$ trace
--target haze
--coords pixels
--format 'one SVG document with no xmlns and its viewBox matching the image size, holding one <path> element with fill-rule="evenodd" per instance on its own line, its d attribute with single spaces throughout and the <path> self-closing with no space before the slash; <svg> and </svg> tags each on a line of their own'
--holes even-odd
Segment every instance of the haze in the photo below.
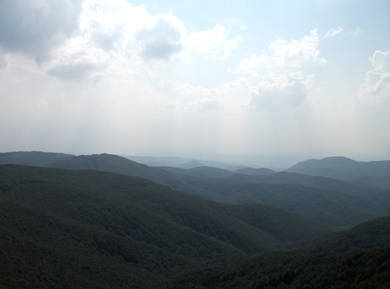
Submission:
<svg viewBox="0 0 390 289">
<path fill-rule="evenodd" d="M 359 160 L 390 159 L 390 1 L 156 1 L 92 0 L 79 1 L 43 0 L 35 1 L 1 0 L 0 8 L 0 151 L 37 150 L 77 154 L 108 153 L 125 155 L 174 156 L 205 158 L 220 156 L 280 156 L 300 159 L 342 155 Z"/>
</svg>

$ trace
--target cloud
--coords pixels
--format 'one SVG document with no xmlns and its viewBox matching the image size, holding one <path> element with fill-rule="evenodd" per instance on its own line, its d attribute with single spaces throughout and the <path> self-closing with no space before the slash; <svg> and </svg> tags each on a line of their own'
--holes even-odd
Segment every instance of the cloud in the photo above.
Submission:
<svg viewBox="0 0 390 289">
<path fill-rule="evenodd" d="M 190 34 L 185 41 L 185 45 L 190 52 L 201 54 L 209 54 L 217 58 L 225 59 L 229 57 L 231 52 L 238 47 L 238 43 L 243 40 L 241 36 L 236 36 L 232 39 L 228 39 L 228 30 L 225 26 L 218 24 L 212 29 L 198 32 Z"/>
<path fill-rule="evenodd" d="M 9 52 L 16 53 L 21 53 L 33 57 L 36 61 L 40 63 L 50 58 L 51 50 L 63 43 L 77 31 L 79 18 L 81 11 L 81 0 L 72 0 L 68 1 L 62 0 L 48 0 L 34 1 L 12 0 L 2 0 L 0 3 L 0 44 L 3 49 Z"/>
<path fill-rule="evenodd" d="M 136 70 L 141 74 L 152 72 L 153 62 L 145 63 L 151 60 L 166 60 L 169 66 L 170 60 L 175 60 L 174 65 L 182 63 L 189 64 L 194 56 L 199 54 L 208 55 L 214 58 L 227 58 L 243 39 L 239 36 L 229 37 L 229 30 L 222 25 L 218 25 L 208 30 L 191 32 L 186 29 L 184 23 L 171 13 L 153 16 L 148 13 L 144 6 L 133 6 L 126 0 L 40 0 L 27 1 L 19 0 L 12 1 L 5 0 L 0 2 L 0 68 L 6 66 L 8 61 L 5 55 L 22 54 L 38 62 L 41 68 L 50 75 L 69 80 L 83 79 L 97 72 L 101 72 L 104 67 L 111 68 L 115 66 Z"/>
<path fill-rule="evenodd" d="M 104 68 L 102 65 L 91 63 L 78 63 L 76 64 L 69 64 L 59 65 L 52 68 L 47 71 L 48 75 L 54 76 L 60 78 L 67 80 L 79 80 L 84 78 L 95 72 Z"/>
<path fill-rule="evenodd" d="M 374 68 L 366 73 L 365 82 L 361 87 L 359 92 L 362 99 L 366 101 L 373 102 L 380 102 L 385 100 L 390 101 L 390 50 L 384 52 L 379 50 L 374 52 L 373 56 L 368 59 Z"/>
<path fill-rule="evenodd" d="M 112 50 L 119 49 L 121 45 L 123 40 L 124 28 L 123 26 L 117 25 L 116 26 L 112 28 L 106 28 L 101 26 L 103 25 L 99 23 L 95 23 L 94 32 L 94 33 L 91 37 L 92 40 L 95 45 L 103 50 L 108 52 L 108 51 Z"/>
<path fill-rule="evenodd" d="M 326 60 L 320 56 L 319 45 L 320 40 L 318 36 L 317 30 L 312 30 L 309 35 L 304 36 L 302 39 L 288 41 L 282 38 L 272 42 L 269 46 L 269 55 L 264 54 L 259 56 L 252 56 L 241 61 L 240 66 L 234 71 L 237 73 L 249 73 L 256 74 L 261 68 L 262 70 L 274 67 L 296 68 L 300 68 L 305 64 L 309 63 L 320 64 L 325 64 Z"/>
<path fill-rule="evenodd" d="M 194 110 L 200 112 L 205 112 L 214 111 L 218 110 L 222 108 L 222 105 L 220 101 L 214 98 L 205 97 L 203 98 L 197 99 L 197 100 L 188 104 L 186 108 L 188 110 Z"/>
<path fill-rule="evenodd" d="M 137 32 L 135 37 L 138 42 L 141 56 L 145 58 L 160 59 L 170 59 L 172 55 L 178 53 L 182 48 L 182 35 L 184 28 L 184 24 L 174 16 L 169 14 L 167 15 L 158 15 L 154 18 L 154 22 L 152 26 L 143 28 Z"/>
<path fill-rule="evenodd" d="M 344 29 L 340 27 L 339 27 L 336 29 L 331 28 L 325 35 L 324 38 L 331 37 L 332 37 L 342 32 Z"/>
<path fill-rule="evenodd" d="M 0 70 L 6 68 L 8 66 L 8 62 L 6 58 L 6 55 L 4 54 L 2 54 L 1 48 L 0 50 Z"/>
<path fill-rule="evenodd" d="M 348 34 L 354 37 L 356 37 L 364 33 L 364 31 L 358 27 L 356 29 L 348 32 Z"/>
<path fill-rule="evenodd" d="M 298 107 L 307 97 L 306 80 L 300 75 L 287 73 L 283 78 L 266 78 L 261 81 L 256 91 L 252 93 L 249 105 L 250 108 L 252 108 L 263 111 L 268 111 L 287 110 Z"/>
</svg>

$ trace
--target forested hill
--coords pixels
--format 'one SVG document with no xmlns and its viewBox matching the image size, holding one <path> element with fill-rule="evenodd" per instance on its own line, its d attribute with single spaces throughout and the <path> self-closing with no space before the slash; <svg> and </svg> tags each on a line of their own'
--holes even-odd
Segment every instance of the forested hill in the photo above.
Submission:
<svg viewBox="0 0 390 289">
<path fill-rule="evenodd" d="M 390 288 L 390 247 L 384 248 L 369 249 L 344 253 L 329 253 L 313 254 L 298 252 L 277 252 L 255 257 L 229 260 L 184 274 L 176 280 L 172 288 L 177 289 L 182 288 L 211 289 L 256 288 L 290 289 L 323 288 L 353 288 L 362 289 L 366 288 L 385 289 Z"/>
<path fill-rule="evenodd" d="M 166 185 L 174 189 L 219 202 L 230 203 L 261 203 L 270 205 L 326 223 L 330 225 L 342 228 L 348 228 L 362 222 L 390 214 L 390 190 L 384 191 L 378 191 L 376 185 L 372 188 L 330 178 L 283 172 L 277 173 L 267 170 L 238 170 L 239 173 L 211 167 L 198 167 L 190 169 L 174 168 L 156 168 L 137 163 L 116 155 L 104 154 L 94 155 L 65 157 L 57 161 L 44 166 L 74 170 L 98 170 L 146 178 L 158 183 Z M 35 153 L 25 153 L 26 160 Z M 347 159 L 347 164 L 356 162 Z M 47 155 L 44 159 L 48 159 L 51 154 Z"/>
<path fill-rule="evenodd" d="M 184 274 L 176 280 L 174 288 L 180 288 L 186 284 L 190 284 L 195 288 L 275 288 L 279 289 L 290 288 L 389 288 L 390 284 L 390 216 L 366 222 L 348 230 L 323 236 L 313 241 L 305 242 L 299 247 L 299 251 L 283 252 L 277 252 L 255 257 L 242 257 L 224 261 Z"/>
<path fill-rule="evenodd" d="M 383 189 L 390 189 L 390 160 L 365 162 L 359 162 L 343 157 L 330 157 L 319 160 L 309 160 L 298 163 L 285 171 L 292 172 L 309 175 L 328 177 L 352 182 L 361 185 Z"/>
<path fill-rule="evenodd" d="M 0 164 L 16 164 L 36 166 L 44 166 L 61 160 L 75 156 L 70 154 L 53 153 L 34 151 L 31 152 L 18 152 L 0 153 Z"/>
<path fill-rule="evenodd" d="M 305 242 L 302 245 L 299 249 L 305 251 L 317 253 L 324 252 L 344 252 L 365 249 L 390 247 L 390 216 L 375 219 L 365 222 L 345 231 L 330 234 L 311 241 Z"/>
<path fill-rule="evenodd" d="M 355 193 L 346 185 L 346 191 L 311 187 L 296 183 L 260 183 L 253 180 L 266 176 L 238 174 L 223 178 L 208 178 L 202 175 L 186 177 L 138 164 L 116 156 L 104 155 L 68 157 L 46 166 L 59 166 L 64 163 L 68 169 L 14 165 L 0 165 L 0 288 L 167 288 L 315 288 L 319 286 L 326 288 L 386 288 L 390 286 L 390 254 L 389 249 L 390 217 L 375 219 L 343 232 L 335 232 L 335 227 L 315 220 L 319 216 L 328 222 L 351 224 L 359 219 L 372 219 L 378 214 L 388 217 L 390 205 L 389 191 L 376 191 L 369 194 Z M 206 194 L 210 198 L 237 198 L 239 204 L 220 203 L 175 190 L 147 179 L 125 175 L 132 173 L 150 174 L 193 190 L 193 194 Z M 305 182 L 314 179 L 282 173 L 268 176 L 278 179 L 298 178 Z M 286 210 L 263 204 L 274 203 Z M 332 186 L 344 186 L 344 183 L 333 182 Z M 304 252 L 288 252 L 279 250 L 299 250 Z M 301 216 L 313 214 L 312 218 Z M 103 172 L 112 169 L 115 173 Z M 245 198 L 252 201 L 244 204 Z"/>
<path fill-rule="evenodd" d="M 193 269 L 215 260 L 229 256 L 260 254 L 280 249 L 290 243 L 315 237 L 333 231 L 330 227 L 313 220 L 265 205 L 258 204 L 240 205 L 220 204 L 176 191 L 148 180 L 117 174 L 88 170 L 82 171 L 12 165 L 1 165 L 0 170 L 0 284 L 2 288 L 34 288 L 43 283 L 50 287 L 59 288 L 126 288 L 138 286 L 142 288 L 166 288 L 169 280 L 184 270 Z"/>
</svg>

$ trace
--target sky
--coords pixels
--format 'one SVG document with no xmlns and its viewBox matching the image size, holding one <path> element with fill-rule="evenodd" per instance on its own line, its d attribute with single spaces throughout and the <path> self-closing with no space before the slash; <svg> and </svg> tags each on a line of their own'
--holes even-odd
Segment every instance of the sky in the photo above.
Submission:
<svg viewBox="0 0 390 289">
<path fill-rule="evenodd" d="M 137 156 L 177 156 L 221 160 L 257 157 L 286 157 L 300 159 L 346 156 L 361 161 L 390 159 L 390 2 L 386 0 L 366 1 L 353 0 L 337 1 L 330 0 L 220 1 L 190 1 L 162 0 L 158 1 L 94 0 L 0 0 L 0 152 L 40 150 L 41 151 L 80 154 L 108 153 Z"/>
</svg>

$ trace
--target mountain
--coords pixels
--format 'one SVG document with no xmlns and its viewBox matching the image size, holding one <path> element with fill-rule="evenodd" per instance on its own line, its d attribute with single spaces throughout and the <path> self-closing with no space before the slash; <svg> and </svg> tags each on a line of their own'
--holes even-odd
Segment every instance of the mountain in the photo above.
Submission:
<svg viewBox="0 0 390 289">
<path fill-rule="evenodd" d="M 234 171 L 234 174 L 254 175 L 271 175 L 277 172 L 274 171 L 266 168 L 260 168 L 256 169 L 252 168 L 241 168 L 239 169 Z"/>
<path fill-rule="evenodd" d="M 160 157 L 140 156 L 123 156 L 126 158 L 132 161 L 150 166 L 161 166 L 178 167 L 183 164 L 189 162 L 194 160 L 189 158 L 175 157 Z"/>
<path fill-rule="evenodd" d="M 344 182 L 283 172 L 268 176 L 237 174 L 222 178 L 187 177 L 135 163 L 117 156 L 104 154 L 88 156 L 68 157 L 46 167 L 11 165 L 0 165 L 0 288 L 176 288 L 350 288 L 386 288 L 390 286 L 390 256 L 389 243 L 390 191 L 375 191 L 371 193 L 357 193 Z M 177 191 L 146 179 L 126 175 L 133 173 L 175 183 L 211 198 L 234 200 L 240 204 L 219 203 Z M 335 225 L 348 227 L 362 219 L 373 219 L 378 214 L 387 216 L 360 224 L 346 231 L 333 233 L 336 228 L 303 216 L 309 215 Z M 346 186 L 344 190 L 315 187 L 289 182 L 288 180 L 323 183 L 338 187 Z M 297 214 L 258 202 L 275 203 Z M 263 178 L 283 182 L 276 184 L 256 182 Z M 306 252 L 290 252 L 279 250 L 298 249 Z"/>
<path fill-rule="evenodd" d="M 93 155 L 85 155 L 69 158 L 52 164 L 48 167 L 55 168 L 59 168 L 71 170 L 95 170 L 139 177 L 148 179 L 160 184 L 167 185 L 172 188 L 185 192 L 188 192 L 194 194 L 203 194 L 202 190 L 187 183 L 187 181 L 180 176 L 171 173 L 164 170 L 152 167 L 132 161 L 126 158 L 110 154 L 97 154 Z M 174 170 L 179 168 L 170 168 Z"/>
<path fill-rule="evenodd" d="M 387 215 L 389 211 L 390 196 L 388 192 L 376 193 L 355 185 L 334 179 L 283 172 L 266 176 L 262 175 L 251 175 L 235 174 L 230 171 L 209 167 L 200 167 L 191 169 L 169 168 L 154 168 L 131 161 L 123 157 L 107 154 L 70 157 L 51 164 L 50 167 L 74 170 L 98 170 L 146 178 L 158 183 L 166 185 L 174 189 L 219 202 L 230 203 L 261 203 L 270 205 L 326 223 L 333 226 L 338 226 L 342 228 L 347 228 L 371 219 Z"/>
<path fill-rule="evenodd" d="M 329 253 L 313 254 L 298 252 L 277 252 L 249 258 L 237 258 L 228 260 L 186 273 L 176 279 L 173 283 L 173 288 L 191 288 L 204 289 L 208 288 L 219 289 L 248 288 L 273 288 L 282 289 L 287 288 L 291 289 L 312 288 L 390 288 L 389 268 L 390 248 L 371 249 L 342 253 Z"/>
<path fill-rule="evenodd" d="M 31 152 L 16 152 L 0 153 L 0 164 L 16 164 L 36 166 L 42 166 L 62 160 L 71 157 L 75 157 L 69 154 L 41 152 L 37 151 L 33 151 Z"/>
<path fill-rule="evenodd" d="M 308 160 L 300 162 L 297 164 L 286 170 L 298 173 L 304 173 L 304 174 L 314 169 L 314 170 L 325 169 L 340 167 L 344 167 L 353 166 L 357 164 L 358 162 L 354 160 L 344 157 L 328 157 L 319 160 L 315 159 Z"/>
<path fill-rule="evenodd" d="M 201 167 L 206 166 L 202 163 L 197 161 L 190 161 L 185 163 L 181 165 L 180 164 L 180 168 L 186 169 L 190 169 L 198 167 Z"/>
<path fill-rule="evenodd" d="M 198 160 L 190 158 L 176 157 L 157 157 L 135 156 L 125 156 L 127 159 L 153 167 L 162 167 L 191 168 L 199 166 L 207 166 L 214 167 L 222 169 L 231 170 L 235 170 L 243 166 L 236 163 L 227 163 L 218 161 Z"/>
<path fill-rule="evenodd" d="M 293 183 L 306 186 L 330 189 L 342 191 L 347 191 L 362 194 L 366 194 L 371 191 L 364 187 L 353 184 L 348 182 L 326 177 L 312 176 L 301 174 L 285 172 L 276 172 L 268 175 L 249 175 L 251 174 L 244 175 L 234 176 L 230 178 L 226 181 L 233 184 L 236 180 L 238 184 L 243 182 L 252 183 L 276 184 Z"/>
<path fill-rule="evenodd" d="M 345 231 L 330 234 L 312 241 L 305 242 L 300 249 L 301 250 L 317 253 L 324 252 L 343 252 L 374 248 L 383 248 L 390 247 L 390 216 L 375 219 L 365 222 Z"/>
<path fill-rule="evenodd" d="M 217 203 L 179 192 L 145 179 L 93 170 L 70 170 L 12 165 L 1 165 L 0 170 L 0 288 L 32 288 L 45 284 L 49 287 L 64 288 L 167 288 L 171 279 L 178 274 L 224 257 L 264 253 L 282 248 L 291 243 L 311 238 L 330 232 L 334 229 L 322 223 L 266 205 L 256 204 L 233 205 Z"/>
<path fill-rule="evenodd" d="M 202 166 L 195 166 L 191 168 L 186 168 L 164 167 L 156 167 L 159 169 L 175 174 L 187 177 L 196 178 L 203 178 L 207 179 L 214 178 L 225 178 L 230 176 L 234 174 L 231 171 L 214 167 Z"/>
<path fill-rule="evenodd" d="M 208 179 L 186 180 L 191 185 L 196 186 L 201 190 L 196 194 L 202 197 L 220 202 L 235 203 L 261 203 L 271 205 L 295 213 L 309 217 L 328 224 L 345 228 L 350 227 L 362 222 L 390 214 L 390 208 L 388 205 L 390 201 L 390 191 L 361 194 L 349 191 L 331 189 L 302 185 L 294 183 L 248 183 L 245 176 L 239 175 L 235 175 L 229 178 L 219 179 Z"/>
<path fill-rule="evenodd" d="M 315 176 L 322 176 L 351 182 L 360 185 L 373 188 L 384 189 L 390 189 L 390 161 L 359 162 L 343 157 L 332 157 L 324 159 L 303 161 L 286 170 L 287 172 L 291 172 Z"/>
<path fill-rule="evenodd" d="M 52 168 L 60 168 L 74 170 L 94 170 L 117 173 L 122 174 L 141 177 L 152 179 L 154 177 L 152 171 L 148 166 L 134 162 L 122 157 L 116 155 L 106 154 L 97 154 L 93 155 L 83 155 L 65 159 L 56 162 L 48 166 Z"/>
<path fill-rule="evenodd" d="M 323 236 L 313 241 L 305 241 L 300 249 L 312 253 L 296 252 L 278 252 L 252 257 L 241 257 L 229 259 L 185 273 L 175 280 L 174 288 L 180 288 L 186 284 L 191 284 L 192 288 L 388 288 L 390 284 L 390 216 L 366 222 L 348 230 Z"/>
</svg>

